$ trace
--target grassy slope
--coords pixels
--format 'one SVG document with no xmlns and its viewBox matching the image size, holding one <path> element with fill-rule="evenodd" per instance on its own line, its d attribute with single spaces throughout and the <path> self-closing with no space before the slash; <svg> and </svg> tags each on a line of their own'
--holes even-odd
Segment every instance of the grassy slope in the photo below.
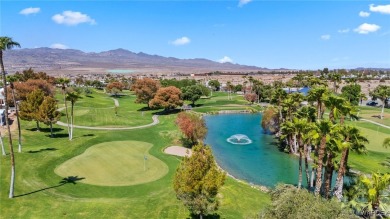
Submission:
<svg viewBox="0 0 390 219">
<path fill-rule="evenodd" d="M 174 124 L 175 115 L 160 116 L 160 124 L 146 129 L 123 131 L 102 131 L 75 129 L 73 141 L 67 140 L 66 127 L 56 127 L 56 139 L 51 139 L 48 132 L 39 132 L 33 131 L 35 126 L 33 122 L 22 122 L 24 150 L 22 154 L 16 153 L 16 183 L 15 192 L 16 198 L 8 200 L 9 174 L 9 156 L 1 157 L 1 167 L 0 198 L 1 202 L 0 213 L 0 218 L 51 218 L 66 217 L 73 218 L 77 217 L 90 218 L 186 218 L 189 214 L 187 209 L 176 198 L 172 186 L 172 178 L 180 159 L 174 156 L 167 155 L 162 152 L 163 148 L 171 144 L 173 139 L 179 136 L 178 132 Z M 154 145 L 148 153 L 164 162 L 169 168 L 168 174 L 156 181 L 140 185 L 111 187 L 84 184 L 77 181 L 74 183 L 60 184 L 62 178 L 54 173 L 55 168 L 71 158 L 81 154 L 90 147 L 100 143 L 114 141 L 127 141 L 130 140 L 147 142 Z M 270 201 L 268 195 L 260 192 L 246 185 L 228 178 L 221 192 L 221 206 L 218 212 L 223 218 L 243 218 L 255 215 Z M 137 105 L 139 109 L 144 105 Z"/>
</svg>

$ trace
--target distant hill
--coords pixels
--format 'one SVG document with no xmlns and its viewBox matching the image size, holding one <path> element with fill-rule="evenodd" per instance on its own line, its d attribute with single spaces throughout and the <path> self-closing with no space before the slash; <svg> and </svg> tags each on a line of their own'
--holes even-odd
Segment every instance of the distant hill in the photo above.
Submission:
<svg viewBox="0 0 390 219">
<path fill-rule="evenodd" d="M 21 49 L 4 51 L 4 61 L 8 72 L 12 73 L 17 71 L 21 71 L 30 67 L 37 71 L 44 71 L 50 74 L 51 73 L 63 74 L 68 73 L 108 73 L 108 70 L 117 69 L 131 70 L 137 73 L 204 73 L 213 71 L 234 72 L 245 72 L 270 71 L 270 69 L 229 63 L 221 63 L 205 59 L 198 58 L 194 59 L 181 59 L 170 57 L 166 57 L 155 55 L 150 55 L 142 52 L 136 53 L 122 49 L 111 50 L 98 53 L 86 53 L 80 50 L 68 49 L 35 48 L 33 49 Z"/>
</svg>

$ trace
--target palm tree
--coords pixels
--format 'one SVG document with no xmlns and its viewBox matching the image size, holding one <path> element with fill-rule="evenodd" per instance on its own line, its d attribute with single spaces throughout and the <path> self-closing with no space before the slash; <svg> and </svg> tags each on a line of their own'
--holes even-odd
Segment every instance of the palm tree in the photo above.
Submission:
<svg viewBox="0 0 390 219">
<path fill-rule="evenodd" d="M 339 83 L 341 82 L 341 74 L 337 73 L 334 73 L 330 75 L 330 79 L 333 83 L 334 94 L 335 92 L 336 94 L 339 87 Z"/>
<path fill-rule="evenodd" d="M 64 82 L 62 85 L 62 91 L 64 98 L 65 111 L 66 115 L 67 123 L 68 133 L 69 139 L 70 137 L 70 125 L 68 112 L 67 103 L 66 96 L 67 98 L 67 93 Z"/>
<path fill-rule="evenodd" d="M 360 176 L 360 181 L 365 189 L 366 197 L 368 201 L 371 205 L 373 211 L 377 210 L 379 208 L 380 204 L 380 197 L 382 193 L 382 191 L 386 189 L 390 184 L 390 174 L 388 173 L 383 174 L 377 173 L 372 173 L 371 178 L 369 178 L 365 175 Z"/>
<path fill-rule="evenodd" d="M 315 87 L 308 92 L 308 100 L 314 102 L 316 102 L 317 106 L 317 119 L 323 118 L 322 117 L 323 112 L 322 105 L 325 98 L 329 92 L 327 88 L 323 86 L 317 86 L 319 87 Z"/>
<path fill-rule="evenodd" d="M 316 131 L 315 136 L 312 137 L 315 138 L 319 138 L 320 142 L 319 146 L 317 146 L 316 151 L 317 156 L 318 156 L 317 160 L 316 179 L 316 183 L 314 193 L 315 195 L 319 195 L 322 184 L 322 180 L 323 160 L 325 156 L 327 140 L 330 136 L 331 130 L 332 132 L 333 127 L 332 123 L 328 120 L 327 119 L 325 120 L 321 120 L 316 123 Z"/>
<path fill-rule="evenodd" d="M 281 139 L 285 139 L 287 144 L 289 147 L 289 153 L 294 154 L 298 153 L 297 152 L 296 142 L 293 140 L 295 135 L 295 129 L 294 124 L 290 121 L 285 121 L 285 122 L 281 124 L 281 130 L 282 136 L 281 134 Z"/>
<path fill-rule="evenodd" d="M 387 98 L 389 98 L 390 96 L 390 86 L 384 85 L 380 85 L 378 86 L 369 94 L 374 97 L 372 98 L 377 98 L 381 100 L 382 102 L 382 108 L 380 118 L 383 119 L 384 108 L 386 103 Z"/>
<path fill-rule="evenodd" d="M 70 129 L 69 140 L 72 140 L 73 136 L 73 132 L 74 118 L 74 105 L 80 97 L 78 93 L 74 91 L 67 93 L 66 100 L 70 101 L 71 103 L 71 114 Z"/>
<path fill-rule="evenodd" d="M 346 172 L 347 168 L 348 158 L 350 149 L 359 153 L 364 153 L 366 150 L 364 144 L 368 143 L 368 139 L 363 136 L 358 128 L 347 125 L 342 125 L 339 133 L 343 136 L 343 139 L 337 142 L 338 149 L 341 151 L 341 155 L 339 163 L 339 167 L 336 181 L 335 188 L 333 194 L 337 199 L 341 200 L 342 198 L 343 182 L 343 178 Z"/>
<path fill-rule="evenodd" d="M 14 197 L 14 193 L 15 171 L 15 162 L 13 148 L 12 141 L 12 137 L 9 124 L 8 117 L 8 108 L 7 93 L 7 89 L 6 74 L 3 61 L 3 51 L 12 49 L 12 48 L 16 47 L 20 47 L 20 44 L 12 40 L 12 38 L 8 37 L 0 37 L 0 63 L 2 74 L 3 83 L 4 89 L 4 93 L 5 113 L 5 117 L 8 134 L 9 140 L 10 153 L 11 161 L 11 180 L 10 185 L 9 198 L 13 198 Z"/>
<path fill-rule="evenodd" d="M 18 107 L 18 103 L 16 102 L 14 90 L 14 86 L 12 82 L 11 81 L 10 86 L 12 94 L 13 102 L 15 107 L 15 111 L 17 119 L 18 131 L 18 152 L 20 153 L 22 152 L 21 135 L 21 129 L 19 116 Z"/>
<path fill-rule="evenodd" d="M 283 121 L 282 111 L 282 107 L 281 107 L 283 99 L 287 96 L 287 94 L 282 88 L 279 88 L 275 89 L 272 95 L 272 103 L 276 103 L 278 107 L 279 113 L 279 121 Z"/>
</svg>

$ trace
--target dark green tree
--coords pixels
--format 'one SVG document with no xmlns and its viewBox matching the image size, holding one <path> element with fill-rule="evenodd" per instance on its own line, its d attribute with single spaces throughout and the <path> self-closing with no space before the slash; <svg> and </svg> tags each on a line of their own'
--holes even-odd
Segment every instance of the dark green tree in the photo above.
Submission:
<svg viewBox="0 0 390 219">
<path fill-rule="evenodd" d="M 342 96 L 348 100 L 353 105 L 358 105 L 361 97 L 361 86 L 358 84 L 347 84 L 349 85 L 345 85 L 341 90 Z"/>
<path fill-rule="evenodd" d="M 52 127 L 53 123 L 55 123 L 60 119 L 61 115 L 62 114 L 58 111 L 57 110 L 57 101 L 53 98 L 49 96 L 48 96 L 46 97 L 45 97 L 42 103 L 39 108 L 39 116 L 41 121 L 47 125 L 49 125 L 50 126 L 51 138 L 53 138 L 53 131 Z"/>
<path fill-rule="evenodd" d="M 192 105 L 194 106 L 196 101 L 199 100 L 203 93 L 201 87 L 197 85 L 190 85 L 192 86 L 183 87 L 182 90 L 182 98 L 185 100 L 191 101 Z"/>
<path fill-rule="evenodd" d="M 36 121 L 37 129 L 38 132 L 40 129 L 39 124 L 40 120 L 39 113 L 39 108 L 42 103 L 44 99 L 44 92 L 39 89 L 37 89 L 32 92 L 28 94 L 26 100 L 21 102 L 19 111 L 20 118 L 23 120 L 32 121 Z"/>
<path fill-rule="evenodd" d="M 224 183 L 226 175 L 219 170 L 215 162 L 210 147 L 199 144 L 194 147 L 193 148 L 191 157 L 184 157 L 177 170 L 173 181 L 173 185 L 177 198 L 183 202 L 183 203 L 193 215 L 197 215 L 202 219 L 203 216 L 211 214 L 218 209 L 219 203 L 217 196 L 219 190 Z"/>
<path fill-rule="evenodd" d="M 208 83 L 208 84 L 211 88 L 212 90 L 217 91 L 219 90 L 221 85 L 219 81 L 217 80 L 210 80 Z"/>
</svg>

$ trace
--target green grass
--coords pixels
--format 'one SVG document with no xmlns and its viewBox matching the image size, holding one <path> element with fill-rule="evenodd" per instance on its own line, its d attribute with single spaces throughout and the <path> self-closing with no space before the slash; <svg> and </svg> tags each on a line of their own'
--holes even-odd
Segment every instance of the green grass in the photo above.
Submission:
<svg viewBox="0 0 390 219">
<path fill-rule="evenodd" d="M 383 141 L 385 138 L 390 136 L 390 129 L 385 128 L 368 122 L 363 121 L 359 121 L 351 122 L 346 122 L 359 128 L 364 136 L 370 141 L 366 146 L 367 150 L 368 150 L 367 154 L 363 154 L 359 155 L 355 153 L 350 154 L 349 164 L 353 170 L 354 169 L 364 172 L 369 173 L 378 171 L 383 172 L 390 172 L 390 169 L 382 164 L 386 158 L 390 156 L 390 149 L 387 149 L 382 146 Z"/>
<path fill-rule="evenodd" d="M 189 218 L 189 212 L 176 197 L 173 189 L 172 182 L 175 171 L 180 161 L 179 157 L 164 154 L 163 149 L 179 139 L 180 135 L 174 123 L 176 114 L 159 116 L 160 124 L 144 129 L 121 131 L 101 131 L 81 129 L 74 129 L 74 140 L 68 141 L 66 127 L 55 126 L 55 138 L 50 138 L 49 128 L 43 128 L 41 132 L 35 132 L 35 123 L 22 121 L 23 153 L 15 153 L 16 168 L 15 199 L 8 199 L 8 193 L 10 173 L 9 156 L 1 157 L 0 162 L 1 179 L 0 184 L 0 218 L 155 218 Z M 60 176 L 55 173 L 56 169 L 68 161 L 87 153 L 89 149 L 95 150 L 96 145 L 122 141 L 143 142 L 149 145 L 153 145 L 149 150 L 148 160 L 153 157 L 166 164 L 167 173 L 161 177 L 147 183 L 128 186 L 102 186 L 83 183 L 83 179 L 62 183 L 64 176 L 70 176 L 84 177 L 81 173 L 70 173 Z M 244 218 L 256 216 L 269 201 L 268 195 L 239 182 L 229 178 L 222 187 L 220 196 L 221 206 L 217 213 L 223 218 Z M 130 97 L 124 104 L 129 104 L 129 109 L 141 109 L 144 105 L 134 104 Z M 92 99 L 104 99 L 105 95 L 95 92 Z M 88 105 L 84 97 L 79 103 Z M 107 100 L 108 107 L 112 106 L 113 102 Z M 14 135 L 14 145 L 16 141 L 16 135 Z M 81 121 L 76 116 L 75 121 Z M 4 139 L 6 146 L 8 139 Z M 139 169 L 139 162 L 135 168 Z M 120 101 L 127 99 L 122 97 Z"/>
<path fill-rule="evenodd" d="M 229 100 L 226 92 L 213 92 L 213 97 L 209 99 L 200 99 L 200 100 L 196 102 L 197 107 L 193 108 L 193 111 L 203 113 L 209 113 L 226 110 L 234 110 L 238 111 L 240 110 L 261 111 L 259 110 L 263 109 L 255 104 L 250 105 L 241 95 L 232 94 L 232 98 L 233 99 Z"/>
<path fill-rule="evenodd" d="M 147 104 L 135 104 L 135 96 L 128 92 L 124 92 L 122 96 L 112 97 L 108 94 L 106 94 L 101 91 L 94 90 L 90 96 L 81 95 L 82 98 L 75 103 L 74 110 L 74 124 L 82 126 L 103 127 L 125 127 L 145 125 L 151 123 L 152 123 L 152 117 L 156 110 L 150 110 L 144 111 L 142 110 Z M 118 100 L 119 106 L 117 109 L 117 115 L 115 112 L 114 98 Z M 60 101 L 60 107 L 64 107 L 63 100 L 61 95 L 57 95 L 57 97 Z M 66 123 L 65 110 L 62 110 L 63 116 L 60 120 Z M 70 113 L 70 103 L 68 103 L 68 113 Z"/>
<path fill-rule="evenodd" d="M 383 116 L 385 117 L 382 119 L 379 118 L 381 111 L 382 108 L 380 107 L 376 107 L 362 106 L 358 108 L 360 109 L 360 113 L 359 111 L 359 117 L 377 122 L 385 125 L 390 126 L 390 109 L 386 108 L 385 108 Z"/>
<path fill-rule="evenodd" d="M 63 177 L 74 176 L 85 178 L 79 182 L 95 185 L 112 186 L 117 186 L 141 184 L 157 180 L 169 172 L 166 164 L 148 153 L 148 151 L 153 145 L 144 142 L 134 141 L 115 141 L 113 142 L 105 142 L 90 147 L 82 154 L 66 161 L 55 169 L 55 173 Z"/>
</svg>

